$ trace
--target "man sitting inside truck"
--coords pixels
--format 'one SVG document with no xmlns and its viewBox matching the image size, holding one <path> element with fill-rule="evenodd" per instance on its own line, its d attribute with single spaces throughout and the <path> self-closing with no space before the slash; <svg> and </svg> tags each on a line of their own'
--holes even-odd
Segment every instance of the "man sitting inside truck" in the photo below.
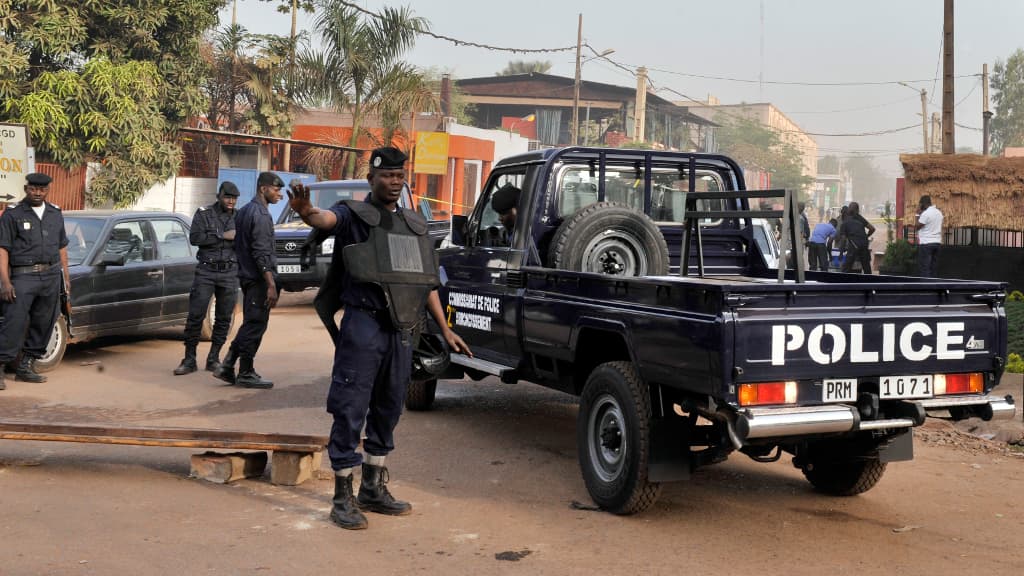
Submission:
<svg viewBox="0 0 1024 576">
<path fill-rule="evenodd" d="M 491 199 L 491 207 L 498 215 L 504 229 L 501 233 L 498 242 L 501 246 L 506 246 L 510 245 L 517 217 L 517 211 L 516 207 L 522 190 L 510 183 L 507 183 L 494 192 Z"/>
</svg>

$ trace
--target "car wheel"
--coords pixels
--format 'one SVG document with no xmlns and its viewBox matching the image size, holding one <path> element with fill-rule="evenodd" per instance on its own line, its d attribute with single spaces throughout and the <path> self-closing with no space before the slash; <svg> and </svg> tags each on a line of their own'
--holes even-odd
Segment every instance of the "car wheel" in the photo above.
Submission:
<svg viewBox="0 0 1024 576">
<path fill-rule="evenodd" d="M 201 327 L 200 337 L 201 341 L 210 341 L 212 338 L 214 322 L 215 322 L 216 302 L 216 296 L 212 296 L 209 303 L 208 308 Z M 239 306 L 236 300 L 236 305 L 232 312 L 228 333 L 230 334 L 236 323 L 236 318 L 239 312 Z"/>
<path fill-rule="evenodd" d="M 656 223 L 647 216 L 626 206 L 610 202 L 600 202 L 584 207 L 563 222 L 556 232 L 551 242 L 550 259 L 552 266 L 560 269 L 625 276 L 666 275 L 669 269 L 668 247 Z"/>
<path fill-rule="evenodd" d="M 650 440 L 651 412 L 649 392 L 631 362 L 618 361 L 601 364 L 591 373 L 581 396 L 577 425 L 577 447 L 579 462 L 587 489 L 595 503 L 604 509 L 616 514 L 633 514 L 645 510 L 655 502 L 661 490 L 660 484 L 648 481 L 648 463 L 650 455 Z"/>
<path fill-rule="evenodd" d="M 34 365 L 36 372 L 46 372 L 52 370 L 58 366 L 63 359 L 69 339 L 68 328 L 62 316 L 59 316 L 53 330 L 45 352 L 43 356 L 35 361 Z"/>
<path fill-rule="evenodd" d="M 431 408 L 435 398 L 436 393 L 437 379 L 419 380 L 414 379 L 410 383 L 408 387 L 405 401 L 405 405 L 408 410 L 415 411 L 425 411 Z"/>
</svg>

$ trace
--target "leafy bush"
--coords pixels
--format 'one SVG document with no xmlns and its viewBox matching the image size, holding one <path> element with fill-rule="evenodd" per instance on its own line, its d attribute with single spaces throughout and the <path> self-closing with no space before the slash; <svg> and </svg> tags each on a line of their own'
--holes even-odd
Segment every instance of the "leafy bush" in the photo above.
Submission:
<svg viewBox="0 0 1024 576">
<path fill-rule="evenodd" d="M 1024 359 L 1018 354 L 1010 352 L 1006 368 L 1006 371 L 1012 373 L 1024 373 Z"/>
<path fill-rule="evenodd" d="M 887 274 L 900 275 L 911 275 L 915 274 L 917 269 L 916 260 L 916 247 L 903 238 L 887 244 L 880 272 Z"/>
<path fill-rule="evenodd" d="M 1008 296 L 1007 300 L 1013 302 L 1017 302 L 1024 301 L 1024 293 L 1017 290 L 1013 290 Z"/>
</svg>

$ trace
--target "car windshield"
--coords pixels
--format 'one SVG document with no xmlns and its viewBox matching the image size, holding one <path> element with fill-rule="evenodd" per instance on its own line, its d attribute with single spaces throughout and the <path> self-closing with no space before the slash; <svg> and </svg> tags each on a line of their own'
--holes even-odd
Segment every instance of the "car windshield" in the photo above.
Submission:
<svg viewBox="0 0 1024 576">
<path fill-rule="evenodd" d="M 93 218 L 85 218 L 70 216 L 65 216 L 65 231 L 68 238 L 68 244 L 67 249 L 69 265 L 81 264 L 97 241 L 104 225 L 104 220 Z"/>
</svg>

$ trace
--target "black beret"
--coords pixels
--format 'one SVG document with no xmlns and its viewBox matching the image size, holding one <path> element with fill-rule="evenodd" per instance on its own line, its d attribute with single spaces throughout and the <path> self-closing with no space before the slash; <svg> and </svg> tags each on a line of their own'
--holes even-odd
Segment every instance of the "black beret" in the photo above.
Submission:
<svg viewBox="0 0 1024 576">
<path fill-rule="evenodd" d="M 26 180 L 28 185 L 39 186 L 46 186 L 51 183 L 52 179 L 49 175 L 42 173 L 34 172 L 36 173 L 31 173 L 26 176 Z"/>
<path fill-rule="evenodd" d="M 218 195 L 221 195 L 231 197 L 238 197 L 240 194 L 238 188 L 233 182 L 225 181 L 220 184 Z"/>
<path fill-rule="evenodd" d="M 405 163 L 408 158 L 401 150 L 393 147 L 382 147 L 373 150 L 370 160 L 370 164 L 371 168 L 376 169 L 388 170 L 403 169 Z"/>
<path fill-rule="evenodd" d="M 521 192 L 519 188 L 510 183 L 507 183 L 494 192 L 491 199 L 491 206 L 494 211 L 501 214 L 515 207 L 518 201 L 519 196 Z"/>
<path fill-rule="evenodd" d="M 272 172 L 266 171 L 259 174 L 257 181 L 257 186 L 268 185 L 278 187 L 284 187 L 285 185 L 284 181 L 276 174 Z"/>
</svg>

